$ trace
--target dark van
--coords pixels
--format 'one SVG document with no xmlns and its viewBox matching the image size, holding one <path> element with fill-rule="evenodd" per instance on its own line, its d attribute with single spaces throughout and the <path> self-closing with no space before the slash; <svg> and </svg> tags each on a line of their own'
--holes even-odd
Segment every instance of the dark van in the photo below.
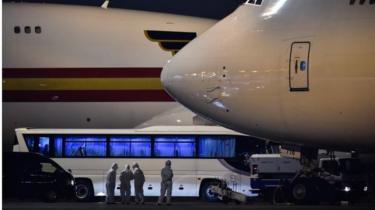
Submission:
<svg viewBox="0 0 375 210">
<path fill-rule="evenodd" d="M 72 175 L 61 167 L 54 161 L 37 153 L 15 152 L 11 152 L 9 153 L 4 153 L 3 160 L 3 196 L 6 197 L 20 197 L 18 198 L 32 197 L 36 196 L 50 202 L 56 201 L 59 197 L 69 197 L 73 195 L 74 189 L 74 179 Z"/>
</svg>

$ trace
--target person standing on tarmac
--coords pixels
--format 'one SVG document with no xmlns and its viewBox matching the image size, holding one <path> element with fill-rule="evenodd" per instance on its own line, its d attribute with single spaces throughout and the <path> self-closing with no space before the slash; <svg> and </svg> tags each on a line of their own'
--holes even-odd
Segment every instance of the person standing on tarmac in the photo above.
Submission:
<svg viewBox="0 0 375 210">
<path fill-rule="evenodd" d="M 172 180 L 173 176 L 173 172 L 171 168 L 171 162 L 172 161 L 168 160 L 165 162 L 165 166 L 161 171 L 161 177 L 162 179 L 161 184 L 160 197 L 159 197 L 157 205 L 161 205 L 164 199 L 165 193 L 167 193 L 167 199 L 166 201 L 167 205 L 171 205 L 172 183 L 173 184 Z"/>
<path fill-rule="evenodd" d="M 143 186 L 145 181 L 145 177 L 143 172 L 140 168 L 138 164 L 139 163 L 134 163 L 132 169 L 133 167 L 134 179 L 135 196 L 135 200 L 136 204 L 144 204 L 144 199 Z"/>
<path fill-rule="evenodd" d="M 115 203 L 114 200 L 114 192 L 116 185 L 116 174 L 118 167 L 117 163 L 113 163 L 110 169 L 107 173 L 106 180 L 106 192 L 107 194 L 106 198 L 106 202 L 107 204 L 111 204 Z"/>
<path fill-rule="evenodd" d="M 120 180 L 120 185 L 121 203 L 124 204 L 130 204 L 131 187 L 131 183 L 130 183 L 134 178 L 133 172 L 130 170 L 130 166 L 127 164 L 126 163 L 125 168 L 121 173 L 119 178 Z"/>
</svg>

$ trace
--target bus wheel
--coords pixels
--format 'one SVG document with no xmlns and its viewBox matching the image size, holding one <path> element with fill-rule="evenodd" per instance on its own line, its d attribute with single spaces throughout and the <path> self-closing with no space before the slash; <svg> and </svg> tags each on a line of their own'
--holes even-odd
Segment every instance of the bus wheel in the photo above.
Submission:
<svg viewBox="0 0 375 210">
<path fill-rule="evenodd" d="M 88 201 L 92 200 L 93 196 L 93 188 L 91 182 L 86 180 L 76 180 L 75 191 L 75 196 L 78 201 Z"/>
<path fill-rule="evenodd" d="M 203 199 L 205 201 L 211 202 L 215 202 L 219 201 L 218 195 L 217 194 L 212 192 L 210 188 L 219 184 L 219 181 L 206 181 L 206 183 L 205 181 L 201 187 L 200 194 L 201 199 Z"/>
</svg>

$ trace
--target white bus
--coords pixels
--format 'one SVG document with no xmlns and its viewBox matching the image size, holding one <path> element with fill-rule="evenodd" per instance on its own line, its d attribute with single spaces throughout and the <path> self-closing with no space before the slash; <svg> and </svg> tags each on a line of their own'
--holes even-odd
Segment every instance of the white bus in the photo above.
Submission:
<svg viewBox="0 0 375 210">
<path fill-rule="evenodd" d="M 89 200 L 95 196 L 105 196 L 105 176 L 112 163 L 115 162 L 119 164 L 119 172 L 123 169 L 125 164 L 138 163 L 145 174 L 146 180 L 144 187 L 144 196 L 158 196 L 160 192 L 160 171 L 167 159 L 171 160 L 174 173 L 172 196 L 199 197 L 208 201 L 214 201 L 218 198 L 210 192 L 210 186 L 214 185 L 221 179 L 225 179 L 231 189 L 249 196 L 256 196 L 251 190 L 249 167 L 244 160 L 243 155 L 263 152 L 264 142 L 221 127 L 211 126 L 158 126 L 139 129 L 42 129 L 20 128 L 16 129 L 18 144 L 14 146 L 14 151 L 41 153 L 51 158 L 67 170 L 71 170 L 75 178 L 76 186 L 76 197 L 80 200 Z M 116 195 L 119 195 L 119 190 L 116 190 Z"/>
</svg>

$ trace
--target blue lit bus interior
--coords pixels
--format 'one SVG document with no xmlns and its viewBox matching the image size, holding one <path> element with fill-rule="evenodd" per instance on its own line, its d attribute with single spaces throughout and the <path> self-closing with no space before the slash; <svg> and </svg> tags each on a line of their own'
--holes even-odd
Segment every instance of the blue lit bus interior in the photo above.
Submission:
<svg viewBox="0 0 375 210">
<path fill-rule="evenodd" d="M 34 134 L 32 135 L 24 134 L 27 146 L 30 152 L 37 152 L 49 157 L 58 158 L 75 158 L 79 157 L 86 158 L 101 158 L 122 158 L 126 157 L 139 158 L 216 158 L 223 159 L 230 165 L 242 171 L 248 171 L 248 167 L 244 162 L 244 154 L 266 153 L 265 141 L 246 136 L 216 135 L 119 135 L 96 135 L 90 134 L 86 135 L 82 134 L 78 135 L 46 135 Z"/>
<path fill-rule="evenodd" d="M 46 135 L 25 135 L 26 144 L 30 152 L 35 152 L 54 157 L 147 157 L 155 156 L 156 157 L 215 157 L 228 158 L 235 157 L 237 153 L 249 152 L 254 153 L 264 153 L 264 145 L 259 145 L 264 142 L 257 139 L 248 139 L 252 137 L 221 136 L 217 135 L 209 136 L 188 136 L 184 135 L 158 136 L 142 136 L 122 135 L 117 136 L 95 135 L 54 135 L 50 136 Z"/>
</svg>

